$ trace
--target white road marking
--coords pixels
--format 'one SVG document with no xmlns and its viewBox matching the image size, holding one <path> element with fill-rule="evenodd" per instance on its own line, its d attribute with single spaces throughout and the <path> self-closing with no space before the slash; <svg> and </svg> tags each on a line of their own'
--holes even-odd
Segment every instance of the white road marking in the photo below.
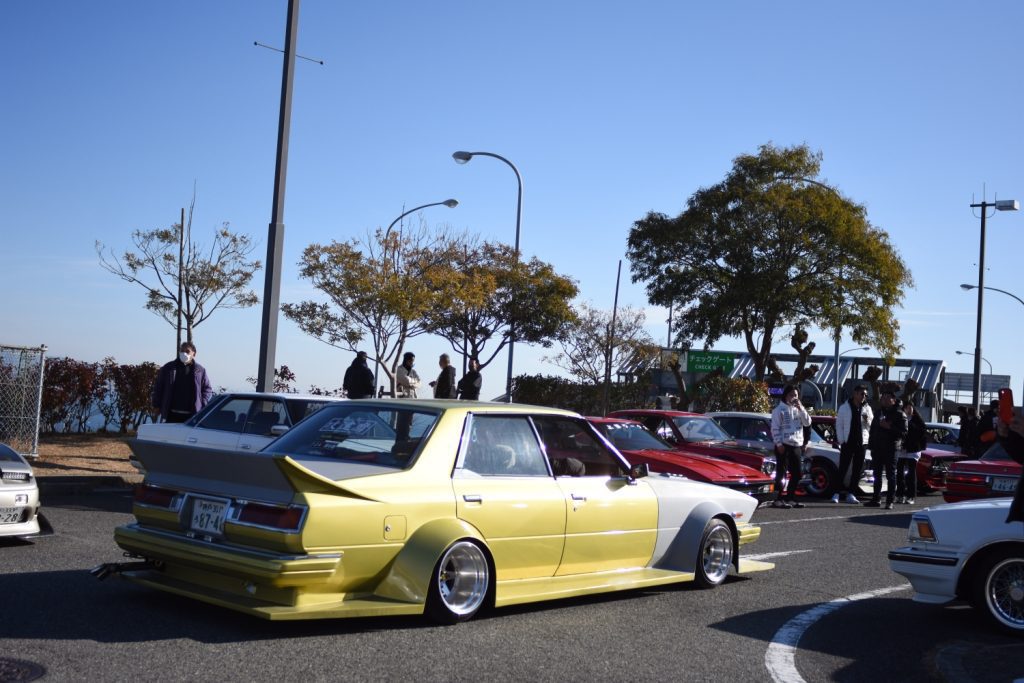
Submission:
<svg viewBox="0 0 1024 683">
<path fill-rule="evenodd" d="M 815 550 L 812 549 L 805 549 L 801 550 L 785 551 L 750 555 L 746 554 L 742 555 L 743 559 L 757 560 L 759 561 L 771 558 L 780 557 L 797 554 L 812 552 Z"/>
<path fill-rule="evenodd" d="M 868 516 L 878 516 L 881 514 L 893 514 L 889 511 L 881 513 L 869 513 L 857 515 L 840 515 L 824 517 L 810 518 L 799 518 L 771 521 L 758 521 L 752 522 L 757 526 L 763 526 L 779 524 L 786 524 L 846 519 L 851 519 Z"/>
<path fill-rule="evenodd" d="M 820 604 L 792 618 L 777 631 L 766 652 L 765 664 L 774 683 L 805 683 L 795 664 L 796 647 L 801 637 L 813 624 L 824 616 L 854 601 L 872 598 L 890 593 L 910 589 L 910 584 L 902 584 L 836 599 L 829 602 Z"/>
</svg>

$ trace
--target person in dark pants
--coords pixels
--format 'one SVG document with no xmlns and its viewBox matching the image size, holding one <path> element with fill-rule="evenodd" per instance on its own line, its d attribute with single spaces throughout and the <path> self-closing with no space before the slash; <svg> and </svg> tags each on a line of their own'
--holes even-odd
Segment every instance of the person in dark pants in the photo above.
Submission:
<svg viewBox="0 0 1024 683">
<path fill-rule="evenodd" d="M 903 446 L 898 455 L 896 471 L 896 504 L 914 504 L 917 487 L 917 464 L 923 450 L 927 447 L 926 428 L 925 423 L 913 404 L 908 401 L 903 407 L 903 412 L 907 419 L 907 433 L 903 440 Z"/>
<path fill-rule="evenodd" d="M 448 399 L 452 399 L 457 397 L 456 393 L 457 389 L 455 379 L 456 375 L 455 368 L 451 366 L 448 354 L 441 354 L 439 360 L 440 372 L 437 380 L 430 382 L 430 386 L 434 389 L 434 398 Z"/>
<path fill-rule="evenodd" d="M 893 509 L 896 484 L 895 476 L 896 454 L 907 431 L 906 418 L 899 403 L 892 391 L 883 391 L 880 397 L 881 409 L 872 422 L 869 435 L 869 446 L 871 450 L 875 471 L 872 500 L 864 504 L 869 507 L 881 507 L 882 472 L 886 479 L 886 509 Z"/>
<path fill-rule="evenodd" d="M 966 409 L 966 419 L 961 422 L 960 431 L 960 436 L 958 442 L 961 447 L 961 452 L 967 455 L 974 456 L 974 445 L 975 435 L 978 425 L 978 418 L 974 407 L 971 406 Z"/>
<path fill-rule="evenodd" d="M 805 507 L 795 500 L 795 492 L 801 477 L 801 459 L 804 443 L 804 428 L 811 425 L 811 417 L 800 402 L 798 389 L 793 385 L 788 385 L 784 388 L 782 400 L 774 409 L 771 416 L 771 428 L 777 459 L 775 485 L 777 497 L 771 506 L 780 508 Z M 782 488 L 783 476 L 788 473 L 789 479 L 784 498 Z"/>
<path fill-rule="evenodd" d="M 836 437 L 839 444 L 840 456 L 838 478 L 838 488 L 832 499 L 832 503 L 839 503 L 841 499 L 848 504 L 858 504 L 859 500 L 855 497 L 854 492 L 862 474 L 865 455 L 865 450 L 873 417 L 872 408 L 866 403 L 867 387 L 861 384 L 855 387 L 850 399 L 839 408 L 836 421 Z"/>
<path fill-rule="evenodd" d="M 368 368 L 367 359 L 367 352 L 359 351 L 349 367 L 346 371 L 343 382 L 343 388 L 347 397 L 351 399 L 374 398 L 374 379 L 373 372 Z"/>
<path fill-rule="evenodd" d="M 459 398 L 465 400 L 478 400 L 482 386 L 482 377 L 479 368 L 479 360 L 475 357 L 469 358 L 469 369 L 459 381 L 458 386 Z"/>
<path fill-rule="evenodd" d="M 180 345 L 178 358 L 162 366 L 159 371 L 153 389 L 151 399 L 152 406 L 159 411 L 161 419 L 165 422 L 182 423 L 206 406 L 213 394 L 212 386 L 204 367 L 195 362 L 196 348 L 192 342 L 186 341 Z"/>
<path fill-rule="evenodd" d="M 997 412 L 999 407 L 999 401 L 995 399 L 990 402 L 988 409 L 981 416 L 976 424 L 973 436 L 973 456 L 980 459 L 988 449 L 995 443 L 996 435 Z"/>
</svg>

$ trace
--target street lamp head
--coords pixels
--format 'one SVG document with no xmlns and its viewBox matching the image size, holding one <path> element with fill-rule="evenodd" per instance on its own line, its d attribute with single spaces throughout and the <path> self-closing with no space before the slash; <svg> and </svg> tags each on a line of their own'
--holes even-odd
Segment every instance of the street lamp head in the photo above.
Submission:
<svg viewBox="0 0 1024 683">
<path fill-rule="evenodd" d="M 440 203 L 449 208 L 456 208 L 459 204 L 458 200 L 451 198 L 453 199 L 448 199 Z"/>
<path fill-rule="evenodd" d="M 954 352 L 957 354 L 955 355 L 965 355 L 965 354 L 965 352 L 958 350 Z M 974 355 L 972 354 L 966 354 L 967 355 Z"/>
<path fill-rule="evenodd" d="M 996 209 L 1000 211 L 1015 211 L 1019 210 L 1019 204 L 1017 200 L 996 200 L 995 205 Z"/>
<path fill-rule="evenodd" d="M 465 151 L 457 151 L 451 155 L 456 163 L 463 164 L 467 163 L 473 156 L 473 154 Z"/>
<path fill-rule="evenodd" d="M 976 285 L 966 284 L 960 284 L 960 288 L 965 291 L 969 291 L 976 288 L 977 287 Z"/>
</svg>

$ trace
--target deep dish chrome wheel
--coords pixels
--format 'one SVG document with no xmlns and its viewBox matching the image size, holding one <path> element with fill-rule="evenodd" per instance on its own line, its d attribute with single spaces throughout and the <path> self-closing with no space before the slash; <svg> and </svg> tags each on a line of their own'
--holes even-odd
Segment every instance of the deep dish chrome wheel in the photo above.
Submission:
<svg viewBox="0 0 1024 683">
<path fill-rule="evenodd" d="M 486 600 L 490 582 L 490 570 L 487 557 L 482 549 L 471 541 L 459 541 L 448 548 L 440 558 L 433 573 L 427 601 L 426 611 L 429 617 L 441 623 L 454 623 L 467 620 L 474 616 Z"/>
<path fill-rule="evenodd" d="M 725 580 L 729 573 L 733 557 L 733 540 L 731 531 L 728 525 L 720 519 L 715 518 L 709 521 L 702 536 L 695 571 L 695 581 L 701 588 L 709 588 L 717 586 Z"/>
<path fill-rule="evenodd" d="M 977 574 L 976 588 L 980 594 L 974 604 L 981 606 L 998 626 L 1005 630 L 1024 636 L 1024 557 L 1011 551 L 1005 551 L 994 556 Z"/>
</svg>

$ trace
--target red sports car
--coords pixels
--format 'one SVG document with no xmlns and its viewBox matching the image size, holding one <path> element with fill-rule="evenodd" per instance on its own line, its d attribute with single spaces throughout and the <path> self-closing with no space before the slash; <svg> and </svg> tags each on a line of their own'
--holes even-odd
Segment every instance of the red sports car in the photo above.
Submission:
<svg viewBox="0 0 1024 683">
<path fill-rule="evenodd" d="M 640 423 L 632 420 L 611 418 L 587 417 L 588 421 L 612 443 L 633 465 L 647 463 L 652 471 L 682 475 L 694 480 L 724 486 L 749 495 L 763 502 L 773 498 L 773 478 L 757 470 L 740 464 L 676 449 L 652 433 Z"/>
<path fill-rule="evenodd" d="M 741 446 L 711 418 L 703 414 L 678 411 L 646 409 L 630 409 L 611 412 L 608 416 L 639 421 L 673 447 L 680 450 L 738 463 L 770 475 L 775 473 L 776 459 L 770 448 L 760 449 Z"/>
<path fill-rule="evenodd" d="M 955 502 L 972 499 L 983 498 L 1012 497 L 1015 493 L 1021 475 L 1022 465 L 1012 460 L 1001 445 L 997 443 L 991 447 L 978 460 L 963 460 L 952 464 L 946 478 L 946 489 L 943 493 L 943 497 L 946 502 Z"/>
<path fill-rule="evenodd" d="M 966 459 L 966 455 L 938 449 L 926 448 L 917 462 L 917 479 L 919 492 L 925 493 L 946 488 L 946 476 L 953 464 Z M 835 444 L 835 416 L 812 416 L 812 426 L 819 435 Z"/>
</svg>

